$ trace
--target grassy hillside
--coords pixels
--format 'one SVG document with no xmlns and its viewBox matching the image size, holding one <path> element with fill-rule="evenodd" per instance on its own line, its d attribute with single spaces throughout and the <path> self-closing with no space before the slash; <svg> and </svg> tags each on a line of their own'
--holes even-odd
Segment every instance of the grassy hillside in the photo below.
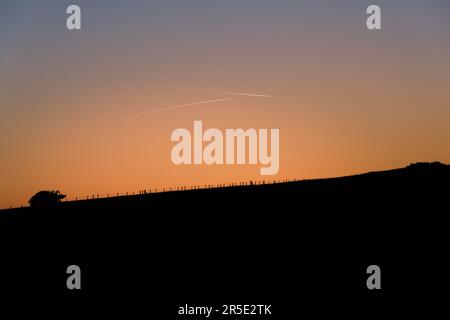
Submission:
<svg viewBox="0 0 450 320">
<path fill-rule="evenodd" d="M 290 298 L 324 296 L 350 296 L 365 297 L 378 294 L 365 289 L 366 269 L 369 264 L 378 264 L 383 268 L 384 294 L 390 296 L 443 295 L 447 279 L 440 272 L 448 269 L 445 252 L 450 241 L 447 230 L 448 201 L 450 181 L 450 166 L 435 163 L 411 165 L 405 168 L 346 177 L 283 183 L 160 193 L 60 203 L 52 208 L 27 208 L 2 211 L 0 215 L 2 248 L 2 293 L 22 295 L 27 294 L 74 295 L 65 289 L 65 266 L 78 263 L 87 276 L 84 290 L 77 294 L 89 297 L 116 296 L 131 296 L 159 298 L 260 297 Z"/>
</svg>

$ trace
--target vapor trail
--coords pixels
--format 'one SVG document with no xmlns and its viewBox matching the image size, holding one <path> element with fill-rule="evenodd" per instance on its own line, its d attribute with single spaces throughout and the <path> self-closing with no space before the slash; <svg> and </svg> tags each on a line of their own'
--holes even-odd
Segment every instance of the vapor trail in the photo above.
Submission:
<svg viewBox="0 0 450 320">
<path fill-rule="evenodd" d="M 222 92 L 217 92 L 215 93 L 224 94 L 233 95 L 246 96 L 253 97 L 266 98 L 270 98 L 273 97 L 269 95 L 257 94 L 251 93 L 233 92 L 228 92 L 220 91 Z"/>
<path fill-rule="evenodd" d="M 233 99 L 231 98 L 222 98 L 224 99 L 219 99 L 204 101 L 180 105 L 164 108 L 162 108 L 146 112 L 128 117 L 128 119 L 132 119 L 148 115 L 155 113 L 173 110 L 199 105 L 208 104 L 226 101 Z"/>
</svg>

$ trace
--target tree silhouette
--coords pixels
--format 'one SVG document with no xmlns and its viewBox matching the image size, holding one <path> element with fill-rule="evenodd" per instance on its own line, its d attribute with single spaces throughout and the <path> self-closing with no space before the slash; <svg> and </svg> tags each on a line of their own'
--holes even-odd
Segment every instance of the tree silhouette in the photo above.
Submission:
<svg viewBox="0 0 450 320">
<path fill-rule="evenodd" d="M 67 196 L 62 194 L 58 191 L 41 191 L 37 193 L 29 200 L 30 207 L 41 207 L 50 206 L 55 204 L 59 202 Z"/>
</svg>

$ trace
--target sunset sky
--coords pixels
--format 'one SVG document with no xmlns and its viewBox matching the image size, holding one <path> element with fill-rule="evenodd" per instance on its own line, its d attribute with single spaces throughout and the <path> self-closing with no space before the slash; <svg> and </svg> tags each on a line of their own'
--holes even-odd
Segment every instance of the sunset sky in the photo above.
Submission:
<svg viewBox="0 0 450 320">
<path fill-rule="evenodd" d="M 450 2 L 446 0 L 370 0 L 316 1 L 284 0 L 122 1 L 0 0 L 0 208 L 25 205 L 30 197 L 39 190 L 59 189 L 71 199 L 94 194 L 103 195 L 166 187 L 224 183 L 253 180 L 296 179 L 338 176 L 399 167 L 420 161 L 440 161 L 450 163 Z M 179 127 L 192 130 L 193 120 L 202 120 L 205 128 L 280 128 L 280 169 L 276 176 L 260 177 L 258 165 L 175 166 L 171 160 L 171 132 Z M 382 31 L 369 31 L 366 27 L 366 7 L 376 3 L 382 8 Z M 66 30 L 66 7 L 71 4 L 80 5 L 82 12 L 82 31 Z M 199 102 L 223 99 L 217 102 L 151 113 L 151 111 Z M 226 92 L 254 93 L 271 97 L 231 95 Z"/>
</svg>

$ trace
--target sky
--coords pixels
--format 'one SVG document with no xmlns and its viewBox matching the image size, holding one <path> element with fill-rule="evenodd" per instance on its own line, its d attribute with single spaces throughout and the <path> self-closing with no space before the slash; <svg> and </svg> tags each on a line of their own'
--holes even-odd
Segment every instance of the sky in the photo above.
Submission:
<svg viewBox="0 0 450 320">
<path fill-rule="evenodd" d="M 39 190 L 59 190 L 72 199 L 94 194 L 105 195 L 157 188 L 226 183 L 253 180 L 274 180 L 331 177 L 399 167 L 420 161 L 450 161 L 450 4 L 447 0 L 335 1 L 254 0 L 202 1 L 122 1 L 0 0 L 0 209 L 23 205 Z M 178 128 L 193 130 L 193 120 L 202 120 L 204 128 L 278 128 L 280 132 L 280 168 L 275 176 L 261 176 L 258 165 L 175 166 L 169 157 L 174 144 L 170 139 L 172 131 Z M 382 14 L 382 30 L 372 32 L 366 28 L 366 8 L 371 4 L 380 5 Z M 66 7 L 71 4 L 80 5 L 82 30 L 69 31 L 66 27 Z M 255 96 L 229 94 L 234 92 L 261 95 Z"/>
</svg>

